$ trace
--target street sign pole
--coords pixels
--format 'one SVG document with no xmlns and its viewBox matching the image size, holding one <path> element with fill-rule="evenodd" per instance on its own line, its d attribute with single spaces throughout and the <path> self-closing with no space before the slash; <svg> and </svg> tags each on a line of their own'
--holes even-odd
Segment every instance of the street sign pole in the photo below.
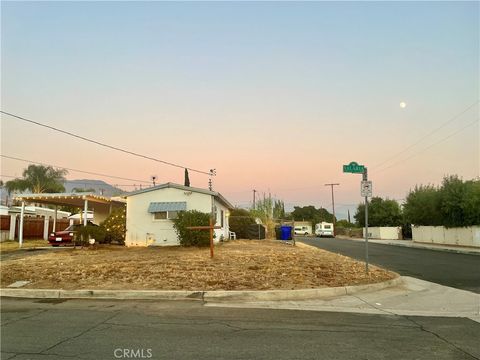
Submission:
<svg viewBox="0 0 480 360">
<path fill-rule="evenodd" d="M 368 275 L 369 269 L 369 263 L 368 242 L 368 196 L 365 196 L 365 260 L 366 272 Z M 363 175 L 363 179 L 364 181 L 368 181 L 368 177 L 367 168 L 365 168 L 364 171 Z"/>
<path fill-rule="evenodd" d="M 366 167 L 355 162 L 351 162 L 348 164 L 343 166 L 343 172 L 346 173 L 362 174 L 361 191 L 361 196 L 363 196 L 365 200 L 365 260 L 366 272 L 368 275 L 369 269 L 369 264 L 368 241 L 368 197 L 372 195 L 372 182 L 368 180 L 368 173 Z"/>
</svg>

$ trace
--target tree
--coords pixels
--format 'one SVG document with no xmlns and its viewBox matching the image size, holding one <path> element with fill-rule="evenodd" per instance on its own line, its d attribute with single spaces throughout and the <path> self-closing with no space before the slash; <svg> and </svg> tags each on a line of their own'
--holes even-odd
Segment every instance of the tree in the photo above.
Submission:
<svg viewBox="0 0 480 360">
<path fill-rule="evenodd" d="M 76 192 L 80 193 L 85 192 L 95 192 L 97 191 L 93 188 L 84 189 L 86 188 L 80 188 L 74 187 L 72 190 L 72 192 Z"/>
<path fill-rule="evenodd" d="M 480 179 L 476 179 L 468 181 L 464 181 L 457 176 L 445 176 L 440 187 L 435 187 L 431 185 L 423 186 L 418 186 L 408 194 L 404 207 L 404 217 L 407 222 L 414 225 L 456 227 L 480 225 Z"/>
<path fill-rule="evenodd" d="M 56 193 L 65 191 L 63 184 L 65 180 L 65 176 L 68 172 L 64 169 L 55 169 L 51 166 L 35 165 L 29 165 L 23 172 L 23 177 L 8 181 L 5 185 L 8 192 L 19 191 L 25 191 L 27 190 L 33 193 Z"/>
<path fill-rule="evenodd" d="M 126 226 L 126 208 L 118 208 L 113 210 L 109 216 L 103 221 L 101 225 L 105 230 L 106 234 L 105 238 L 105 242 L 109 243 L 112 242 L 116 242 L 120 244 L 124 244 L 125 240 Z"/>
<path fill-rule="evenodd" d="M 316 209 L 314 206 L 310 205 L 309 206 L 299 207 L 295 205 L 294 210 L 291 214 L 295 221 L 311 221 L 314 228 L 316 224 L 323 222 L 328 222 L 333 223 L 333 215 L 324 208 L 320 208 Z"/>
<path fill-rule="evenodd" d="M 368 220 L 369 226 L 375 227 L 376 226 L 400 226 L 402 223 L 402 215 L 400 207 L 397 201 L 393 200 L 385 199 L 378 197 L 373 197 L 369 203 L 368 212 L 369 213 Z M 363 227 L 365 226 L 365 204 L 358 204 L 357 211 L 354 217 L 358 224 Z"/>
<path fill-rule="evenodd" d="M 463 204 L 464 214 L 464 221 L 465 226 L 476 225 L 480 225 L 480 179 L 476 180 L 466 181 L 466 192 Z"/>
<path fill-rule="evenodd" d="M 189 187 L 190 187 L 190 181 L 189 176 L 188 169 L 185 168 L 184 179 L 184 186 Z"/>
<path fill-rule="evenodd" d="M 274 219 L 281 219 L 285 218 L 285 209 L 284 202 L 281 200 L 274 200 L 273 215 Z"/>
<path fill-rule="evenodd" d="M 438 226 L 442 225 L 442 215 L 440 211 L 440 202 L 439 189 L 431 185 L 422 185 L 414 187 L 416 188 L 408 194 L 403 207 L 404 217 L 406 222 L 413 225 Z"/>
<path fill-rule="evenodd" d="M 353 228 L 357 227 L 356 224 L 352 223 L 347 220 L 341 219 L 343 220 L 338 220 L 336 223 L 336 227 L 339 228 Z"/>
<path fill-rule="evenodd" d="M 439 193 L 440 203 L 440 211 L 442 218 L 442 225 L 449 227 L 458 227 L 476 225 L 480 224 L 480 180 L 463 181 L 455 175 L 444 177 Z"/>
</svg>

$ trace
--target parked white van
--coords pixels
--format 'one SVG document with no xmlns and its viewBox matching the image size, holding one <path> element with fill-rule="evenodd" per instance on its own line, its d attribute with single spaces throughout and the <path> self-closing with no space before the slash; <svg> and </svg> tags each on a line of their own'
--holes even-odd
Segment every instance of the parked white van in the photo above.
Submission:
<svg viewBox="0 0 480 360">
<path fill-rule="evenodd" d="M 333 231 L 334 227 L 333 228 L 333 223 L 322 222 L 315 225 L 315 235 L 320 237 L 325 236 L 333 237 L 334 235 Z"/>
<path fill-rule="evenodd" d="M 307 226 L 295 226 L 294 229 L 294 234 L 297 235 L 309 235 L 311 231 L 311 227 Z"/>
</svg>

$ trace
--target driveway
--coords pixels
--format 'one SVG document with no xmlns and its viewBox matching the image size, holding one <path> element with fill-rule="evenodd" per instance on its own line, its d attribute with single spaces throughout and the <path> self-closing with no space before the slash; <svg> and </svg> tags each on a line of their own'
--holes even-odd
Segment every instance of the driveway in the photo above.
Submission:
<svg viewBox="0 0 480 360">
<path fill-rule="evenodd" d="M 464 290 L 480 293 L 480 256 L 455 253 L 424 249 L 413 248 L 373 243 L 369 243 L 369 259 L 370 263 L 392 270 L 400 274 L 413 277 Z M 365 257 L 365 246 L 364 242 L 343 239 L 296 237 L 298 241 L 329 251 L 345 255 L 363 261 Z"/>
</svg>

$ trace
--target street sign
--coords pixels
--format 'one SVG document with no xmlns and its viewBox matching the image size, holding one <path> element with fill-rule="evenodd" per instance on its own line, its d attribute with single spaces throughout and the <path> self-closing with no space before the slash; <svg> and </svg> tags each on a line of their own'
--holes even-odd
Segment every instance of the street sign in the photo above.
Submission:
<svg viewBox="0 0 480 360">
<path fill-rule="evenodd" d="M 361 184 L 361 196 L 364 197 L 372 197 L 372 181 L 362 181 Z"/>
<path fill-rule="evenodd" d="M 351 162 L 351 163 L 347 165 L 343 165 L 343 172 L 348 173 L 364 173 L 365 169 L 365 166 L 363 165 L 359 165 L 359 164 L 355 162 Z"/>
</svg>

